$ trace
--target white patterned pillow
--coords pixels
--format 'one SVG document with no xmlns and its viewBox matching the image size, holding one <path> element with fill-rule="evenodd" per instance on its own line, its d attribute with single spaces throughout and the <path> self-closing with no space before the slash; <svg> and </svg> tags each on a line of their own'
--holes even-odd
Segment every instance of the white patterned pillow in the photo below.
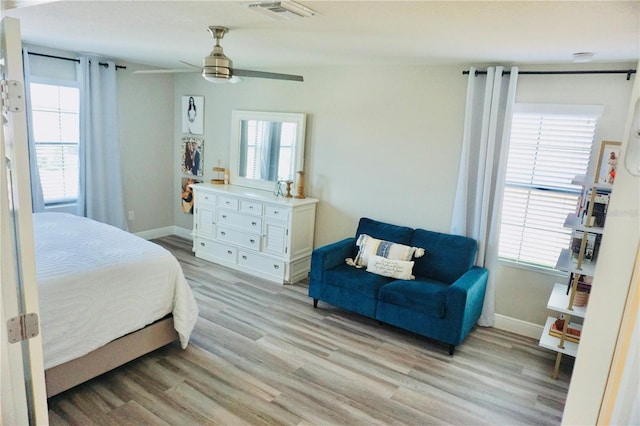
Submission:
<svg viewBox="0 0 640 426">
<path fill-rule="evenodd" d="M 366 234 L 361 234 L 355 244 L 360 248 L 355 260 L 349 258 L 345 260 L 350 266 L 363 267 L 368 266 L 369 256 L 374 255 L 393 260 L 410 261 L 415 256 L 416 258 L 423 256 L 425 252 L 423 248 L 413 247 L 374 238 Z"/>
<path fill-rule="evenodd" d="M 375 255 L 370 255 L 368 261 L 367 271 L 376 274 L 387 277 L 406 280 L 414 280 L 415 276 L 411 274 L 415 262 L 411 261 L 394 260 Z"/>
</svg>

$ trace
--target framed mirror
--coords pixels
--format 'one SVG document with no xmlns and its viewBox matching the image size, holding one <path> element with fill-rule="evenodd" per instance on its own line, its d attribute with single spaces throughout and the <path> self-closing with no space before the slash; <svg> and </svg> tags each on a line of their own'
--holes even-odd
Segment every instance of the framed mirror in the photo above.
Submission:
<svg viewBox="0 0 640 426">
<path fill-rule="evenodd" d="M 249 187 L 257 189 L 274 190 L 278 181 L 295 181 L 296 173 L 303 170 L 306 115 L 301 113 L 288 113 L 234 110 L 232 115 L 230 154 L 230 178 L 232 184 Z"/>
</svg>

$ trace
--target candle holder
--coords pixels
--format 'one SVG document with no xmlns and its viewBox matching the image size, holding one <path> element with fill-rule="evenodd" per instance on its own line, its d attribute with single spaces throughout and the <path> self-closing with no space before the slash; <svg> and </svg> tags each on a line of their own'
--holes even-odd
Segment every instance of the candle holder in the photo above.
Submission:
<svg viewBox="0 0 640 426">
<path fill-rule="evenodd" d="M 295 198 L 298 199 L 303 199 L 305 198 L 304 193 L 304 173 L 303 171 L 299 171 L 297 172 L 298 176 L 297 191 Z"/>
<path fill-rule="evenodd" d="M 286 193 L 284 197 L 287 198 L 293 198 L 293 197 L 291 193 L 291 187 L 293 183 L 293 181 L 289 180 L 288 181 L 284 181 L 284 182 L 286 185 Z"/>
</svg>

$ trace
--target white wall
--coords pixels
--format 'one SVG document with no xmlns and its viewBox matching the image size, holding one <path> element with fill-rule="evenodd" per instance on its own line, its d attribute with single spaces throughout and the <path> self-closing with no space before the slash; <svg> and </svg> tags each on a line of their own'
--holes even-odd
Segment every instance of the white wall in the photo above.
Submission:
<svg viewBox="0 0 640 426">
<path fill-rule="evenodd" d="M 125 212 L 133 211 L 135 219 L 128 222 L 130 232 L 137 232 L 173 226 L 174 222 L 173 199 L 171 190 L 174 180 L 173 134 L 174 102 L 173 76 L 169 74 L 132 74 L 142 66 L 116 60 L 119 65 L 125 65 L 127 69 L 117 71 L 119 138 Z"/>
</svg>

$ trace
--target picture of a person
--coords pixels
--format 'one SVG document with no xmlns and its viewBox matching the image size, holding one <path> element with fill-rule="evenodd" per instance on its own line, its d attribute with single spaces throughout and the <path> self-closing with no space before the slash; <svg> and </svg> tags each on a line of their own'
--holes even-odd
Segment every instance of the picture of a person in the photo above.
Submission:
<svg viewBox="0 0 640 426">
<path fill-rule="evenodd" d="M 190 185 L 195 182 L 194 179 L 189 179 L 182 185 L 182 212 L 187 213 L 193 214 L 193 206 L 194 202 L 193 197 L 193 191 Z"/>
<path fill-rule="evenodd" d="M 617 157 L 615 152 L 611 150 L 610 155 L 608 161 L 607 160 L 608 168 L 606 180 L 607 183 L 613 184 L 615 179 L 617 169 L 618 161 L 618 157 Z"/>
<path fill-rule="evenodd" d="M 204 131 L 204 96 L 187 95 L 182 97 L 182 133 L 194 135 L 202 135 Z"/>
<path fill-rule="evenodd" d="M 197 113 L 196 105 L 195 104 L 195 100 L 193 96 L 190 96 L 188 101 L 187 114 L 187 118 L 188 122 L 187 124 L 189 133 L 194 133 L 194 125 Z"/>
<path fill-rule="evenodd" d="M 201 156 L 199 148 L 197 143 L 195 142 L 191 142 L 191 149 L 192 161 L 191 172 L 194 176 L 198 176 L 200 169 L 200 162 Z"/>
<path fill-rule="evenodd" d="M 186 143 L 184 149 L 184 151 L 183 156 L 184 154 L 183 163 L 183 172 L 186 173 L 190 174 L 193 166 L 193 161 L 192 148 L 190 143 Z"/>
</svg>

